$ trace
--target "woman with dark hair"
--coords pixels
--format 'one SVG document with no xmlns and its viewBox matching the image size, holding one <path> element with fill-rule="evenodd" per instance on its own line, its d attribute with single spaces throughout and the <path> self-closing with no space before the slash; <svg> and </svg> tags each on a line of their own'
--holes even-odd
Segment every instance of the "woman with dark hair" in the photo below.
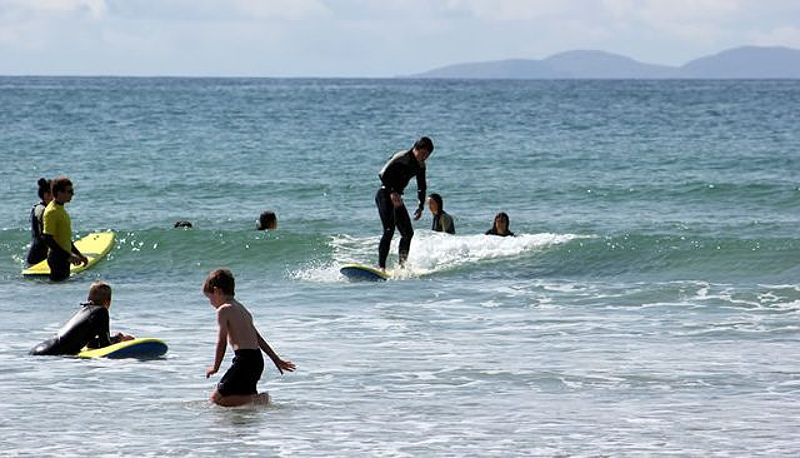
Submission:
<svg viewBox="0 0 800 458">
<path fill-rule="evenodd" d="M 431 230 L 438 232 L 445 232 L 451 234 L 456 234 L 452 217 L 444 211 L 442 197 L 436 193 L 430 194 L 428 202 L 430 210 L 433 216 L 432 225 Z"/>
<path fill-rule="evenodd" d="M 515 234 L 510 231 L 509 227 L 510 223 L 508 215 L 504 212 L 500 212 L 495 216 L 494 220 L 493 227 L 484 234 L 489 235 L 495 235 L 504 237 L 509 236 L 514 236 Z"/>
<path fill-rule="evenodd" d="M 46 206 L 53 200 L 53 196 L 51 192 L 51 181 L 45 178 L 38 179 L 38 195 L 41 201 L 32 207 L 30 214 L 32 241 L 27 257 L 27 263 L 30 265 L 35 265 L 47 258 L 48 248 L 43 236 L 43 217 Z"/>
</svg>

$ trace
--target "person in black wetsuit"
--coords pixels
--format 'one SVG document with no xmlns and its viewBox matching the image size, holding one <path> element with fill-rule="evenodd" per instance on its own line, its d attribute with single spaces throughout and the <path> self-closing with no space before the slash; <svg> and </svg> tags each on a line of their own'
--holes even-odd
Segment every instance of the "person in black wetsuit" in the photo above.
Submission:
<svg viewBox="0 0 800 458">
<path fill-rule="evenodd" d="M 511 232 L 509 227 L 510 223 L 508 215 L 505 212 L 501 212 L 496 215 L 494 219 L 493 226 L 490 230 L 486 231 L 485 235 L 495 235 L 504 237 L 509 236 L 515 236 L 514 232 Z"/>
<path fill-rule="evenodd" d="M 43 235 L 43 217 L 46 206 L 53 200 L 53 196 L 51 192 L 51 180 L 44 178 L 40 178 L 37 183 L 38 185 L 38 194 L 40 201 L 31 209 L 30 216 L 32 239 L 30 248 L 26 260 L 28 265 L 34 265 L 46 259 L 48 254 L 48 247 Z"/>
<path fill-rule="evenodd" d="M 121 341 L 130 340 L 135 337 L 121 333 L 119 333 L 112 337 L 109 332 L 109 309 L 111 305 L 111 288 L 107 283 L 98 281 L 91 285 L 86 303 L 70 319 L 58 332 L 55 336 L 39 344 L 29 352 L 33 355 L 77 355 L 84 347 L 93 348 L 101 348 Z"/>
<path fill-rule="evenodd" d="M 403 191 L 412 177 L 416 177 L 417 187 L 418 206 L 414 213 L 414 220 L 421 218 L 426 196 L 426 160 L 433 151 L 434 145 L 429 137 L 421 137 L 409 150 L 401 151 L 393 155 L 380 171 L 379 175 L 382 185 L 376 194 L 375 199 L 383 227 L 383 234 L 379 244 L 379 267 L 384 270 L 394 232 L 396 226 L 401 235 L 399 247 L 399 263 L 401 267 L 405 264 L 414 232 L 408 213 L 402 198 Z"/>
</svg>

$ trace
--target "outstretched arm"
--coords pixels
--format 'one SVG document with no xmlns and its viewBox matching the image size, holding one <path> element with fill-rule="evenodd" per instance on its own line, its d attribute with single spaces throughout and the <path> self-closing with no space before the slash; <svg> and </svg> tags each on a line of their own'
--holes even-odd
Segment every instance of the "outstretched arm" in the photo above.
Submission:
<svg viewBox="0 0 800 458">
<path fill-rule="evenodd" d="M 284 370 L 291 372 L 295 370 L 296 367 L 295 364 L 290 361 L 286 360 L 282 360 L 274 351 L 261 335 L 258 331 L 256 331 L 258 339 L 259 347 L 268 355 L 275 365 L 281 374 L 283 374 Z"/>
<path fill-rule="evenodd" d="M 226 320 L 219 311 L 217 315 L 219 328 L 216 346 L 214 364 L 206 369 L 206 376 L 207 378 L 216 373 L 219 369 L 225 354 L 226 350 L 228 333 Z"/>
</svg>

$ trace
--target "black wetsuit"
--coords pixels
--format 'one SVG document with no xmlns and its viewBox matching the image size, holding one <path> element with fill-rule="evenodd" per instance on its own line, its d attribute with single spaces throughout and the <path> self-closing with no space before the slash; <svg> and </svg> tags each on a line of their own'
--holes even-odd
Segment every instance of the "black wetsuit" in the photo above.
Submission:
<svg viewBox="0 0 800 458">
<path fill-rule="evenodd" d="M 395 226 L 400 231 L 401 237 L 399 248 L 399 261 L 402 266 L 407 258 L 414 231 L 405 205 L 395 209 L 390 196 L 393 191 L 402 195 L 405 188 L 412 177 L 417 177 L 418 211 L 422 210 L 426 195 L 426 187 L 425 164 L 418 161 L 414 155 L 412 150 L 397 152 L 385 165 L 379 174 L 382 185 L 376 194 L 375 199 L 383 227 L 383 234 L 379 246 L 379 266 L 385 269 L 390 246 L 394 234 Z"/>
<path fill-rule="evenodd" d="M 35 205 L 31 210 L 30 216 L 32 239 L 31 245 L 27 257 L 27 264 L 32 265 L 37 264 L 47 258 L 48 252 L 48 247 L 46 242 L 43 237 L 43 215 L 46 205 L 43 201 Z"/>
<path fill-rule="evenodd" d="M 504 234 L 501 234 L 497 233 L 495 228 L 494 227 L 487 231 L 486 231 L 485 235 L 494 235 L 503 237 L 510 236 L 515 236 L 514 232 L 508 231 Z"/>
<path fill-rule="evenodd" d="M 455 234 L 455 230 L 453 220 L 451 216 L 444 211 L 442 211 L 438 214 L 433 217 L 431 230 L 438 232 L 445 232 L 451 234 Z"/>
<path fill-rule="evenodd" d="M 31 355 L 74 355 L 79 353 L 84 346 L 91 348 L 101 348 L 116 343 L 118 339 L 109 337 L 109 310 L 103 306 L 92 304 L 82 304 L 81 308 L 58 332 L 56 336 L 41 343 L 31 350 Z"/>
</svg>

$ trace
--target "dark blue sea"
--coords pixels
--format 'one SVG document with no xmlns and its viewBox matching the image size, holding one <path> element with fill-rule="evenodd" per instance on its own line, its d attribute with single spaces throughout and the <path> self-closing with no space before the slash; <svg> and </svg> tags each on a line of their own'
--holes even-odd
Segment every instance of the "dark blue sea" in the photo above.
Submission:
<svg viewBox="0 0 800 458">
<path fill-rule="evenodd" d="M 797 456 L 800 452 L 800 107 L 799 81 L 494 81 L 0 77 L 0 455 L 9 456 L 571 456 Z M 441 194 L 458 230 L 455 236 L 431 232 L 429 211 L 416 223 L 408 269 L 385 283 L 349 283 L 337 271 L 344 262 L 376 263 L 381 228 L 374 202 L 378 172 L 390 155 L 409 146 L 421 135 L 429 135 L 437 146 L 427 165 L 429 191 Z M 221 265 L 231 268 L 237 278 L 237 298 L 249 307 L 261 332 L 282 356 L 297 363 L 297 372 L 281 376 L 268 364 L 259 386 L 273 397 L 272 406 L 222 409 L 206 401 L 220 375 L 207 380 L 204 369 L 214 361 L 215 313 L 200 290 L 206 273 Z M 77 190 L 69 211 L 76 237 L 107 229 L 117 233 L 116 246 L 98 266 L 61 284 L 22 277 L 38 177 L 70 176 Z M 28 349 L 52 335 L 85 299 L 89 284 L 99 278 L 113 285 L 112 329 L 168 342 L 168 357 L 158 360 L 87 360 L 27 356 Z M 500 210 L 509 214 L 514 238 L 483 236 Z M 257 216 L 266 209 L 278 213 L 279 229 L 267 233 L 255 231 Z M 413 179 L 405 195 L 413 208 L 416 192 Z M 173 229 L 176 220 L 191 220 L 193 229 Z M 390 256 L 390 268 L 397 263 L 397 235 Z"/>
</svg>

